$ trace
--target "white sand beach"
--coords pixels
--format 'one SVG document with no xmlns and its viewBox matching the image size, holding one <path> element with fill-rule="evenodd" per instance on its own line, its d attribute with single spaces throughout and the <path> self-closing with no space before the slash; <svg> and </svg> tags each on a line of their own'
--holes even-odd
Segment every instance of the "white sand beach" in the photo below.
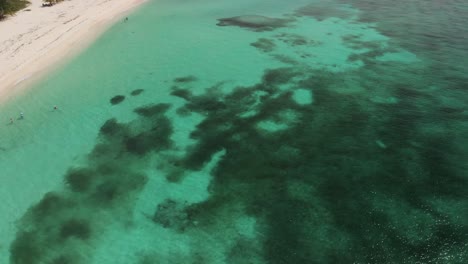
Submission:
<svg viewBox="0 0 468 264">
<path fill-rule="evenodd" d="M 0 22 L 0 101 L 5 100 L 11 95 L 21 90 L 33 81 L 60 64 L 64 59 L 69 58 L 87 46 L 111 25 L 118 20 L 123 19 L 128 12 L 146 0 L 66 0 L 50 7 L 42 7 L 43 0 L 30 0 L 31 4 L 27 8 Z"/>
</svg>

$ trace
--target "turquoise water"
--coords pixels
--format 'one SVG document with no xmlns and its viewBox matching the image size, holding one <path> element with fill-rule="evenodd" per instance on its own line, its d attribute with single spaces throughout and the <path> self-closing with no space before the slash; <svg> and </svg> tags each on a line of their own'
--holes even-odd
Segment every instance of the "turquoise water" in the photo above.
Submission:
<svg viewBox="0 0 468 264">
<path fill-rule="evenodd" d="M 243 0 L 238 2 L 203 0 L 195 2 L 158 0 L 149 2 L 124 22 L 118 23 L 82 54 L 23 94 L 17 95 L 0 109 L 0 196 L 4 202 L 0 204 L 0 263 L 69 263 L 423 263 L 467 263 L 468 257 L 467 99 L 466 93 L 468 65 L 466 58 L 468 5 L 461 1 L 446 1 L 442 4 L 425 1 L 322 1 L 298 0 L 291 1 Z"/>
</svg>

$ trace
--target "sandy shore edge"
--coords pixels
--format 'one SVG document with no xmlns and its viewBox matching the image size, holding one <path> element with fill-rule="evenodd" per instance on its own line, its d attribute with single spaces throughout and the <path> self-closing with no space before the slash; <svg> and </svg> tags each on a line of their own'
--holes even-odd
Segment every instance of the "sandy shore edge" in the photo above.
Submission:
<svg viewBox="0 0 468 264">
<path fill-rule="evenodd" d="M 0 103 L 25 90 L 47 74 L 78 54 L 91 44 L 95 40 L 107 29 L 115 23 L 122 19 L 147 0 L 67 0 L 50 7 L 42 7 L 42 0 L 30 0 L 31 5 L 4 21 L 0 22 Z"/>
</svg>

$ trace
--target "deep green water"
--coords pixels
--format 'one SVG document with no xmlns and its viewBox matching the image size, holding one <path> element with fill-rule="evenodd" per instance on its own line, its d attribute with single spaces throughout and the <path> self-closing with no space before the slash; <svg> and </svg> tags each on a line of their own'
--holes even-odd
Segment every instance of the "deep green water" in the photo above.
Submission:
<svg viewBox="0 0 468 264">
<path fill-rule="evenodd" d="M 119 22 L 81 55 L 25 93 L 17 96 L 0 108 L 0 196 L 0 263 L 23 264 L 41 264 L 266 263 L 468 263 L 468 112 L 466 108 L 468 101 L 468 5 L 463 1 L 344 1 L 295 0 L 291 1 L 159 0 L 147 3 L 126 22 Z"/>
</svg>

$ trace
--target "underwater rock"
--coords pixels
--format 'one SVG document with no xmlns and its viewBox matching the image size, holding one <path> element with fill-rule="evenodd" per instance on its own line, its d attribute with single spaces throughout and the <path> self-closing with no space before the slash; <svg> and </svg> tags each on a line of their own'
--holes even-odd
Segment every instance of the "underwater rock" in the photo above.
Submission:
<svg viewBox="0 0 468 264">
<path fill-rule="evenodd" d="M 110 99 L 110 103 L 113 105 L 115 105 L 121 103 L 123 100 L 124 102 L 125 96 L 121 95 L 117 95 L 115 96 Z"/>
<path fill-rule="evenodd" d="M 137 155 L 144 155 L 152 151 L 159 151 L 167 149 L 171 147 L 173 143 L 170 137 L 173 131 L 170 121 L 166 118 L 161 118 L 156 121 L 158 124 L 149 131 L 146 131 L 133 136 L 126 137 L 123 143 L 127 152 Z"/>
<path fill-rule="evenodd" d="M 299 46 L 303 46 L 307 45 L 312 46 L 316 46 L 320 44 L 320 42 L 315 42 L 317 41 L 310 40 L 304 36 L 296 34 L 294 34 L 282 33 L 274 36 L 280 41 L 292 47 Z"/>
<path fill-rule="evenodd" d="M 227 18 L 222 18 L 217 20 L 220 21 L 216 24 L 219 26 L 236 26 L 249 29 L 256 31 L 269 31 L 273 30 L 277 28 L 286 27 L 293 20 L 289 19 L 272 18 L 264 16 L 256 15 L 244 15 L 242 16 L 238 16 Z"/>
<path fill-rule="evenodd" d="M 141 94 L 144 90 L 145 89 L 135 89 L 137 90 L 133 90 L 130 94 L 133 96 L 137 96 Z"/>
<path fill-rule="evenodd" d="M 174 82 L 179 83 L 184 83 L 193 82 L 197 80 L 198 79 L 194 76 L 190 75 L 190 76 L 179 77 L 174 79 Z"/>
<path fill-rule="evenodd" d="M 151 117 L 164 114 L 170 107 L 172 105 L 168 104 L 162 103 L 160 104 L 150 105 L 136 108 L 134 111 L 136 113 L 144 117 Z"/>
<path fill-rule="evenodd" d="M 77 192 L 86 192 L 90 187 L 92 183 L 93 178 L 96 174 L 94 172 L 88 169 L 72 169 L 67 172 L 67 173 L 65 177 L 65 181 L 66 183 L 72 191 Z"/>
<path fill-rule="evenodd" d="M 58 194 L 51 192 L 47 192 L 44 196 L 39 203 L 32 207 L 32 212 L 35 218 L 40 219 L 45 219 L 49 215 L 54 213 L 61 212 L 66 210 L 73 204 L 69 200 L 63 197 Z"/>
<path fill-rule="evenodd" d="M 119 124 L 115 118 L 112 118 L 108 120 L 101 126 L 100 130 L 100 134 L 107 136 L 111 136 L 115 135 L 120 131 L 124 130 L 124 126 L 121 124 Z"/>
<path fill-rule="evenodd" d="M 173 228 L 182 232 L 189 223 L 188 215 L 185 211 L 184 208 L 175 201 L 170 199 L 166 199 L 165 201 L 158 205 L 157 209 L 152 219 L 154 222 L 159 224 L 165 228 Z"/>
<path fill-rule="evenodd" d="M 66 239 L 72 237 L 83 240 L 87 240 L 91 235 L 91 229 L 90 225 L 87 220 L 77 219 L 71 219 L 62 224 L 62 225 L 60 229 L 60 233 L 59 234 L 61 239 Z"/>
<path fill-rule="evenodd" d="M 262 77 L 263 84 L 268 85 L 278 85 L 287 83 L 294 78 L 297 74 L 293 68 L 289 67 L 284 67 L 286 68 L 269 69 L 265 70 L 265 72 L 263 78 Z"/>
<path fill-rule="evenodd" d="M 186 89 L 175 88 L 171 93 L 171 95 L 173 95 L 179 97 L 188 101 L 189 100 L 190 100 L 193 95 L 192 96 L 192 92 Z"/>
<path fill-rule="evenodd" d="M 146 184 L 147 180 L 147 176 L 139 173 L 126 172 L 120 171 L 122 172 L 112 175 L 108 175 L 109 179 L 104 181 L 98 185 L 96 187 L 90 197 L 91 197 L 95 205 L 103 207 L 108 207 L 114 205 L 118 202 L 126 198 L 130 194 L 135 191 L 139 190 Z"/>
<path fill-rule="evenodd" d="M 273 51 L 276 45 L 275 44 L 272 40 L 264 38 L 260 38 L 255 42 L 251 43 L 250 45 L 258 49 L 263 52 L 269 52 Z"/>
<path fill-rule="evenodd" d="M 27 232 L 21 232 L 17 234 L 16 238 L 12 244 L 10 248 L 10 263 L 19 264 L 25 264 L 36 263 L 43 258 L 43 253 L 38 245 L 37 240 L 38 242 L 37 234 L 31 231 Z"/>
</svg>

